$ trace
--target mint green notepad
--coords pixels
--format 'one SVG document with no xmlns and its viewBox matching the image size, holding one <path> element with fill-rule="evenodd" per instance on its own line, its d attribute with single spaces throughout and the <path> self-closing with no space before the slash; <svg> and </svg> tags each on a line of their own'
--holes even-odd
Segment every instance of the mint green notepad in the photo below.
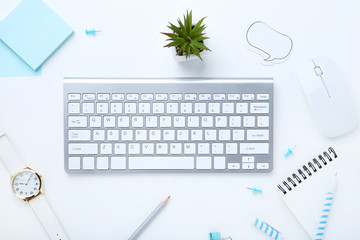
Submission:
<svg viewBox="0 0 360 240">
<path fill-rule="evenodd" d="M 46 4 L 40 0 L 23 0 L 4 20 L 0 22 L 0 39 L 11 49 L 29 65 L 35 72 L 73 33 L 73 29 L 67 24 L 50 8 Z"/>
</svg>

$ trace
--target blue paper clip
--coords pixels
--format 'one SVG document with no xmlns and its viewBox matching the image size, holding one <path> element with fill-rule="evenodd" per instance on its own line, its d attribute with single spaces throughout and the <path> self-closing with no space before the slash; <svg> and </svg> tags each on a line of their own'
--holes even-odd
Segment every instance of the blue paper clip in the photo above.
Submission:
<svg viewBox="0 0 360 240">
<path fill-rule="evenodd" d="M 253 193 L 262 193 L 262 190 L 261 189 L 253 188 L 245 188 L 251 190 L 252 190 Z"/>
<path fill-rule="evenodd" d="M 293 149 L 295 149 L 296 145 L 294 146 L 290 149 L 290 148 L 286 151 L 288 152 L 283 155 L 287 158 L 290 154 L 294 153 L 293 152 Z"/>
<path fill-rule="evenodd" d="M 87 35 L 91 34 L 95 36 L 96 31 L 97 32 L 101 32 L 101 30 L 95 30 L 94 28 L 90 30 L 85 29 L 87 30 L 85 30 L 86 35 Z"/>
<path fill-rule="evenodd" d="M 209 233 L 209 239 L 212 240 L 221 240 L 221 236 L 220 232 L 216 232 L 214 233 Z"/>
<path fill-rule="evenodd" d="M 281 238 L 281 233 L 273 227 L 267 223 L 256 218 L 254 225 L 257 228 L 265 233 L 265 234 L 273 239 L 278 240 Z"/>
</svg>

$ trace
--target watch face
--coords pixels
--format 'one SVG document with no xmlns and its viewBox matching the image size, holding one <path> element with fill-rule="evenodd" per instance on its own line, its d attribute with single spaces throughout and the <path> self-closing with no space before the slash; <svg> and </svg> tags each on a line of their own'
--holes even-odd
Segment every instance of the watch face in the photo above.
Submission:
<svg viewBox="0 0 360 240">
<path fill-rule="evenodd" d="M 13 178 L 12 185 L 13 190 L 18 197 L 22 199 L 27 199 L 37 195 L 39 192 L 41 188 L 41 180 L 38 174 L 28 169 L 26 169 L 21 171 Z"/>
</svg>

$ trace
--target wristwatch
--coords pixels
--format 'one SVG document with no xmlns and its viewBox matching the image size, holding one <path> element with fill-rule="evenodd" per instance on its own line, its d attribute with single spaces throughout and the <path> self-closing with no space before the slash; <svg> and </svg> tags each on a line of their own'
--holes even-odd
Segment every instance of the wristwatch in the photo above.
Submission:
<svg viewBox="0 0 360 240">
<path fill-rule="evenodd" d="M 11 175 L 11 187 L 15 196 L 23 200 L 29 204 L 35 214 L 51 240 L 69 240 L 66 234 L 46 199 L 43 193 L 43 187 L 42 176 L 34 170 L 26 166 L 10 142 L 5 133 L 5 131 L 0 128 L 0 158 Z"/>
</svg>

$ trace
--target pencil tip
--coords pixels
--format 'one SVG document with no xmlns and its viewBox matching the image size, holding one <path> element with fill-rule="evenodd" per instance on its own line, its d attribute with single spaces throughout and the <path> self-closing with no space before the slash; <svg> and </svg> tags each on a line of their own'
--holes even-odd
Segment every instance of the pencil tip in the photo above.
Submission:
<svg viewBox="0 0 360 240">
<path fill-rule="evenodd" d="M 164 203 L 162 204 L 167 204 L 168 200 L 169 202 L 170 196 L 162 202 Z"/>
</svg>

